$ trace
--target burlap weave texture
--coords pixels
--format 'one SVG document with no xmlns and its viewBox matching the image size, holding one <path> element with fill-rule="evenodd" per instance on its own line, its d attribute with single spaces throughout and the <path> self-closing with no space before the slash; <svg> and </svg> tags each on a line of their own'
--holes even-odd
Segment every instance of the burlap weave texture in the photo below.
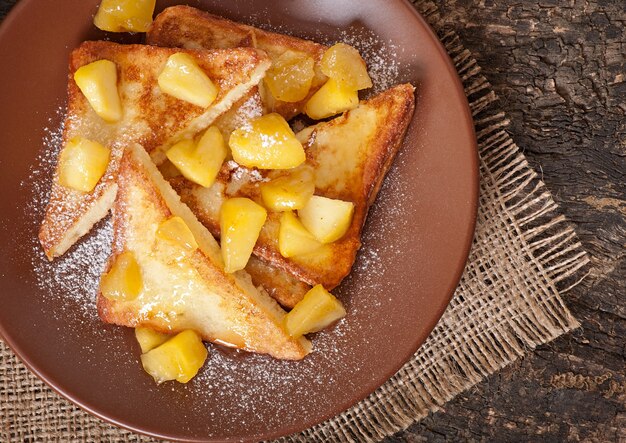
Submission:
<svg viewBox="0 0 626 443">
<path fill-rule="evenodd" d="M 395 376 L 366 399 L 339 416 L 297 435 L 286 437 L 284 441 L 376 441 L 402 429 L 440 407 L 446 402 L 538 345 L 553 339 L 579 325 L 564 305 L 560 293 L 577 282 L 588 259 L 574 233 L 564 220 L 549 193 L 506 132 L 507 119 L 498 108 L 497 99 L 473 58 L 463 47 L 454 33 L 444 28 L 435 4 L 419 0 L 413 3 L 439 35 L 454 62 L 463 81 L 475 122 L 479 146 L 481 181 L 477 231 L 467 267 L 450 306 L 425 344 Z M 152 441 L 107 424 L 89 415 L 57 395 L 27 371 L 6 346 L 0 341 L 0 441 Z"/>
</svg>

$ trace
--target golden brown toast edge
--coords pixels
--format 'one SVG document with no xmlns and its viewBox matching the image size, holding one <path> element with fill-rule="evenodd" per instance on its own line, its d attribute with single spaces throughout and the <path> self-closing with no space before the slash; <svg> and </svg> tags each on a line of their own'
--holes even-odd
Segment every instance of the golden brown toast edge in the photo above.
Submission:
<svg viewBox="0 0 626 443">
<path fill-rule="evenodd" d="M 189 260 L 200 278 L 221 294 L 221 305 L 227 306 L 238 333 L 215 336 L 211 335 L 210 326 L 194 328 L 208 341 L 234 345 L 253 352 L 266 353 L 280 359 L 302 359 L 310 350 L 310 343 L 306 338 L 294 339 L 288 336 L 281 326 L 285 313 L 269 295 L 253 286 L 248 275 L 243 271 L 233 274 L 224 273 L 219 246 L 211 235 L 182 202 L 169 184 L 165 181 L 142 148 L 135 144 L 124 154 L 120 167 L 118 183 L 120 188 L 114 209 L 114 237 L 111 257 L 107 266 L 107 271 L 116 256 L 126 250 L 129 232 L 135 229 L 144 229 L 141 217 L 137 215 L 145 211 L 144 207 L 132 207 L 128 205 L 133 186 L 139 186 L 149 199 L 144 205 L 153 207 L 165 218 L 174 215 L 182 217 L 198 242 L 199 248 Z M 130 302 L 114 302 L 99 294 L 97 301 L 98 312 L 103 321 L 129 327 L 145 326 L 159 331 L 171 333 L 190 328 L 181 318 L 156 311 L 149 315 L 139 313 L 142 307 Z M 133 227 L 132 216 L 139 217 L 139 225 Z"/>
<path fill-rule="evenodd" d="M 290 103 L 274 100 L 270 93 L 264 89 L 261 82 L 261 93 L 270 112 L 276 112 L 282 115 L 288 120 L 303 111 L 304 106 L 310 97 L 326 82 L 327 78 L 319 69 L 319 63 L 327 47 L 311 41 L 290 36 L 267 31 L 251 26 L 232 21 L 189 6 L 181 5 L 167 8 L 155 18 L 146 36 L 147 44 L 170 47 L 203 48 L 224 48 L 250 46 L 266 51 L 270 57 L 274 61 L 288 50 L 305 54 L 313 58 L 315 62 L 315 76 L 309 93 L 305 99 L 296 103 Z"/>
<path fill-rule="evenodd" d="M 252 255 L 245 269 L 247 273 L 251 276 L 253 284 L 258 287 L 260 286 L 266 290 L 270 296 L 276 300 L 283 307 L 291 309 L 298 303 L 311 288 L 311 286 L 299 280 L 290 273 L 272 266 L 266 262 Z"/>
<path fill-rule="evenodd" d="M 157 101 L 148 91 L 156 81 L 161 65 L 150 69 L 138 69 L 137 64 L 149 65 L 158 59 L 161 64 L 172 54 L 182 50 L 159 48 L 142 45 L 120 45 L 109 42 L 85 42 L 70 54 L 68 82 L 68 107 L 64 125 L 63 147 L 70 138 L 78 135 L 98 141 L 111 149 L 111 159 L 106 172 L 92 192 L 84 193 L 65 188 L 58 184 L 58 170 L 54 173 L 50 198 L 38 237 L 49 260 L 64 253 L 98 221 L 105 216 L 112 204 L 116 193 L 115 176 L 121 153 L 119 143 L 140 142 L 157 157 L 164 157 L 160 151 L 180 139 L 205 128 L 228 109 L 232 104 L 260 81 L 270 63 L 266 55 L 253 49 L 239 49 L 228 51 L 229 56 L 223 51 L 183 51 L 194 55 L 201 65 L 221 88 L 214 105 L 206 110 L 161 93 Z M 125 110 L 125 116 L 120 123 L 107 123 L 97 116 L 72 78 L 78 68 L 93 61 L 107 58 L 117 63 L 122 102 L 125 103 L 125 85 L 148 85 L 138 97 L 133 97 L 133 106 Z M 238 78 L 248 80 L 246 84 L 235 83 Z"/>
</svg>

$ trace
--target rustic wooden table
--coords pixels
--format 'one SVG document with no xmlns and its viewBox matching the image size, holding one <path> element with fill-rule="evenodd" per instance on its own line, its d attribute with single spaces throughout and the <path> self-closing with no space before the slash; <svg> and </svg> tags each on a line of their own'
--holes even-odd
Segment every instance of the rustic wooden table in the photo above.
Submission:
<svg viewBox="0 0 626 443">
<path fill-rule="evenodd" d="M 510 132 L 533 166 L 539 171 L 562 211 L 574 225 L 579 236 L 592 258 L 593 267 L 585 282 L 563 296 L 583 328 L 540 348 L 447 404 L 444 411 L 434 414 L 387 441 L 392 442 L 486 440 L 493 441 L 579 441 L 626 442 L 626 29 L 626 1 L 619 0 L 435 0 L 447 22 L 457 31 L 466 47 L 473 52 L 502 101 L 502 107 L 511 118 Z"/>
<path fill-rule="evenodd" d="M 448 23 L 457 31 L 467 48 L 474 53 L 512 120 L 510 132 L 544 180 L 591 255 L 593 266 L 586 281 L 564 295 L 569 307 L 582 324 L 582 328 L 540 348 L 447 404 L 444 411 L 432 415 L 386 441 L 393 442 L 486 440 L 493 441 L 626 441 L 626 29 L 626 4 L 624 0 L 435 0 Z M 18 0 L 0 0 L 1 19 Z"/>
</svg>

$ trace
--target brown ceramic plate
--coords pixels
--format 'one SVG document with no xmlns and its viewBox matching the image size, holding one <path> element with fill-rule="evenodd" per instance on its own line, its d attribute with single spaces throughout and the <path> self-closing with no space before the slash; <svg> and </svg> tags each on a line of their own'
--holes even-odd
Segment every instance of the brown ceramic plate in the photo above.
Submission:
<svg viewBox="0 0 626 443">
<path fill-rule="evenodd" d="M 211 346 L 209 362 L 198 378 L 186 385 L 173 384 L 155 385 L 138 362 L 139 351 L 131 330 L 105 325 L 96 318 L 93 303 L 96 282 L 107 251 L 110 225 L 104 222 L 64 258 L 47 265 L 36 239 L 65 98 L 68 53 L 83 40 L 104 37 L 91 26 L 98 0 L 65 0 L 61 2 L 21 0 L 3 23 L 0 32 L 0 232 L 0 333 L 31 370 L 64 396 L 99 417 L 138 432 L 174 440 L 257 440 L 296 432 L 340 413 L 382 384 L 418 349 L 442 315 L 462 273 L 472 238 L 477 204 L 477 152 L 470 111 L 458 78 L 440 42 L 408 2 L 400 0 L 266 0 L 193 1 L 188 4 L 231 18 L 325 42 L 346 39 L 363 49 L 379 85 L 410 81 L 417 87 L 417 109 L 403 148 L 368 218 L 364 243 L 353 273 L 336 292 L 346 304 L 349 315 L 335 328 L 314 336 L 315 352 L 301 362 L 279 362 L 260 356 L 229 353 Z M 177 2 L 158 2 L 158 9 Z"/>
</svg>

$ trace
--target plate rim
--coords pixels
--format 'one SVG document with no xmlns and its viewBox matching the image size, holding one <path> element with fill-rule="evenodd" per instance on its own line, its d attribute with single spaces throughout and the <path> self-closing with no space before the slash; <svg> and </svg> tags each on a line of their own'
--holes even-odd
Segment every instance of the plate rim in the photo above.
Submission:
<svg viewBox="0 0 626 443">
<path fill-rule="evenodd" d="M 465 128 L 470 136 L 468 141 L 473 151 L 472 164 L 467 166 L 474 171 L 472 175 L 473 183 L 472 189 L 471 222 L 461 256 L 465 258 L 458 263 L 454 272 L 450 271 L 451 279 L 455 284 L 442 302 L 441 307 L 431 321 L 427 324 L 422 335 L 416 337 L 410 353 L 401 359 L 391 370 L 379 375 L 375 387 L 357 398 L 342 402 L 338 402 L 332 411 L 306 423 L 300 422 L 297 426 L 285 427 L 278 431 L 226 438 L 214 437 L 205 438 L 197 437 L 183 437 L 152 432 L 128 422 L 110 417 L 99 411 L 96 406 L 82 400 L 61 386 L 57 386 L 46 373 L 46 369 L 35 366 L 0 322 L 0 338 L 13 352 L 18 359 L 38 378 L 55 392 L 84 411 L 108 423 L 145 436 L 179 442 L 257 441 L 263 439 L 273 439 L 297 433 L 324 422 L 344 412 L 372 394 L 383 385 L 409 361 L 428 338 L 440 320 L 452 299 L 466 266 L 474 237 L 477 220 L 479 191 L 479 163 L 478 146 L 473 118 L 467 97 L 462 82 L 454 65 L 442 42 L 426 20 L 408 0 L 392 0 L 404 7 L 404 13 L 417 20 L 426 31 L 445 64 L 454 81 L 454 91 L 461 99 Z M 35 0 L 21 0 L 12 7 L 0 24 L 0 43 L 6 38 L 5 34 L 13 27 L 16 20 L 34 6 Z"/>
</svg>

